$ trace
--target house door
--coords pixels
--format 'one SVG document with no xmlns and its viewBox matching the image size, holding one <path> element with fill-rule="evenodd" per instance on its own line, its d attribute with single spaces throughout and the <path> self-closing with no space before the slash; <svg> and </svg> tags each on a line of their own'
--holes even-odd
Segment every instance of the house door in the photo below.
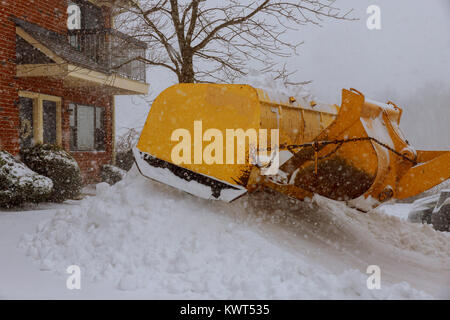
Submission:
<svg viewBox="0 0 450 320">
<path fill-rule="evenodd" d="M 33 144 L 34 133 L 33 122 L 33 99 L 24 97 L 20 97 L 19 100 L 20 129 L 19 135 L 20 141 L 20 148 L 30 148 Z"/>
</svg>

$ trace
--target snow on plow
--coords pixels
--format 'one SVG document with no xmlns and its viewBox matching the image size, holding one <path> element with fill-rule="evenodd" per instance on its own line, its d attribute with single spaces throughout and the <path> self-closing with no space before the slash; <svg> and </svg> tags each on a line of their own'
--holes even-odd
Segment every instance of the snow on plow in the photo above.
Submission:
<svg viewBox="0 0 450 320">
<path fill-rule="evenodd" d="M 148 154 L 141 152 L 136 148 L 133 150 L 138 169 L 143 176 L 166 184 L 196 196 L 206 199 L 214 199 L 229 202 L 239 197 L 247 192 L 245 188 L 237 186 L 203 175 L 198 174 L 192 171 L 184 170 L 177 166 L 165 161 L 160 160 Z"/>
<path fill-rule="evenodd" d="M 355 89 L 343 90 L 341 106 L 311 103 L 292 97 L 257 89 L 247 85 L 197 84 L 178 84 L 162 92 L 154 102 L 134 153 L 139 170 L 145 176 L 203 198 L 216 200 L 231 201 L 250 191 L 263 187 L 267 187 L 297 199 L 303 199 L 318 194 L 333 199 L 346 201 L 369 197 L 375 200 L 374 205 L 392 199 L 403 199 L 419 194 L 450 178 L 450 151 L 425 151 L 415 150 L 404 137 L 399 128 L 402 110 L 391 101 L 386 104 L 368 100 Z"/>
</svg>

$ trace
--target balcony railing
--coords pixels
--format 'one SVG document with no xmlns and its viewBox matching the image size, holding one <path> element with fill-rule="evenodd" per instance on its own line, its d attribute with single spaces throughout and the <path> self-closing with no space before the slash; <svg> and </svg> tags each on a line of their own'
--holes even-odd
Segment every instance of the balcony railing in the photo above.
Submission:
<svg viewBox="0 0 450 320">
<path fill-rule="evenodd" d="M 68 30 L 68 37 L 69 43 L 75 48 L 89 57 L 100 65 L 106 68 L 112 72 L 124 77 L 134 80 L 145 82 L 146 80 L 145 63 L 138 58 L 145 58 L 147 47 L 145 43 L 135 39 L 123 33 L 113 29 L 83 29 L 81 30 Z"/>
</svg>

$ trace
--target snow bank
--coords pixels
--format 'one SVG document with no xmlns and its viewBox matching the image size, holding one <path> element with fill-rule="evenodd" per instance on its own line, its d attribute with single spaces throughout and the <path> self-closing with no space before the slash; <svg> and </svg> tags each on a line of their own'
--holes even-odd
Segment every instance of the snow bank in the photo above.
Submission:
<svg viewBox="0 0 450 320">
<path fill-rule="evenodd" d="M 333 218 L 344 228 L 344 233 L 350 234 L 365 241 L 372 242 L 374 246 L 387 246 L 393 255 L 420 255 L 421 258 L 426 257 L 442 261 L 443 266 L 450 264 L 450 234 L 436 231 L 429 225 L 409 223 L 399 217 L 392 215 L 386 215 L 380 207 L 367 213 L 348 209 L 343 203 L 327 199 L 317 195 L 313 198 L 320 206 L 333 214 Z M 447 274 L 443 272 L 444 278 Z"/>
<path fill-rule="evenodd" d="M 424 293 L 411 288 L 406 282 L 393 285 L 385 284 L 382 290 L 368 290 L 366 286 L 367 275 L 353 268 L 337 275 L 319 265 L 313 263 L 300 252 L 295 253 L 281 246 L 268 235 L 259 232 L 255 226 L 264 218 L 250 214 L 249 204 L 244 200 L 232 205 L 201 200 L 141 177 L 134 167 L 124 180 L 111 187 L 105 183 L 98 184 L 98 196 L 83 200 L 80 206 L 59 210 L 51 220 L 41 224 L 34 234 L 24 235 L 21 245 L 42 269 L 64 273 L 68 265 L 76 264 L 81 267 L 84 281 L 110 280 L 123 290 L 149 289 L 154 295 L 149 297 L 246 299 L 257 298 L 341 298 L 345 299 L 400 298 L 431 298 Z"/>
</svg>

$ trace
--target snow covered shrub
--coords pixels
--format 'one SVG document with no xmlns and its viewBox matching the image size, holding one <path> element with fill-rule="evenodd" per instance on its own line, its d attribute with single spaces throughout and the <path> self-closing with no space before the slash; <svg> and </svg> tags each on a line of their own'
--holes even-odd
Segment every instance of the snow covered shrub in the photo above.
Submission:
<svg viewBox="0 0 450 320">
<path fill-rule="evenodd" d="M 116 165 L 121 169 L 127 171 L 129 171 L 132 167 L 134 163 L 134 156 L 132 151 L 131 149 L 127 151 L 120 151 L 116 153 Z"/>
<path fill-rule="evenodd" d="M 47 200 L 52 191 L 53 185 L 51 179 L 38 174 L 29 169 L 21 162 L 15 159 L 12 155 L 5 151 L 0 151 L 0 207 L 10 207 L 19 205 L 26 202 L 33 202 L 35 203 L 45 201 Z"/>
<path fill-rule="evenodd" d="M 104 165 L 102 166 L 101 175 L 102 181 L 107 183 L 111 185 L 113 185 L 122 180 L 126 174 L 126 171 L 122 169 L 112 165 Z"/>
<path fill-rule="evenodd" d="M 54 189 L 50 197 L 50 200 L 56 202 L 62 202 L 68 199 L 76 198 L 80 194 L 82 186 L 82 178 L 81 171 L 75 159 L 70 154 L 60 147 L 57 146 L 44 144 L 45 145 L 37 145 L 31 148 L 22 151 L 22 158 L 25 164 L 38 173 L 52 179 L 54 185 Z"/>
</svg>

